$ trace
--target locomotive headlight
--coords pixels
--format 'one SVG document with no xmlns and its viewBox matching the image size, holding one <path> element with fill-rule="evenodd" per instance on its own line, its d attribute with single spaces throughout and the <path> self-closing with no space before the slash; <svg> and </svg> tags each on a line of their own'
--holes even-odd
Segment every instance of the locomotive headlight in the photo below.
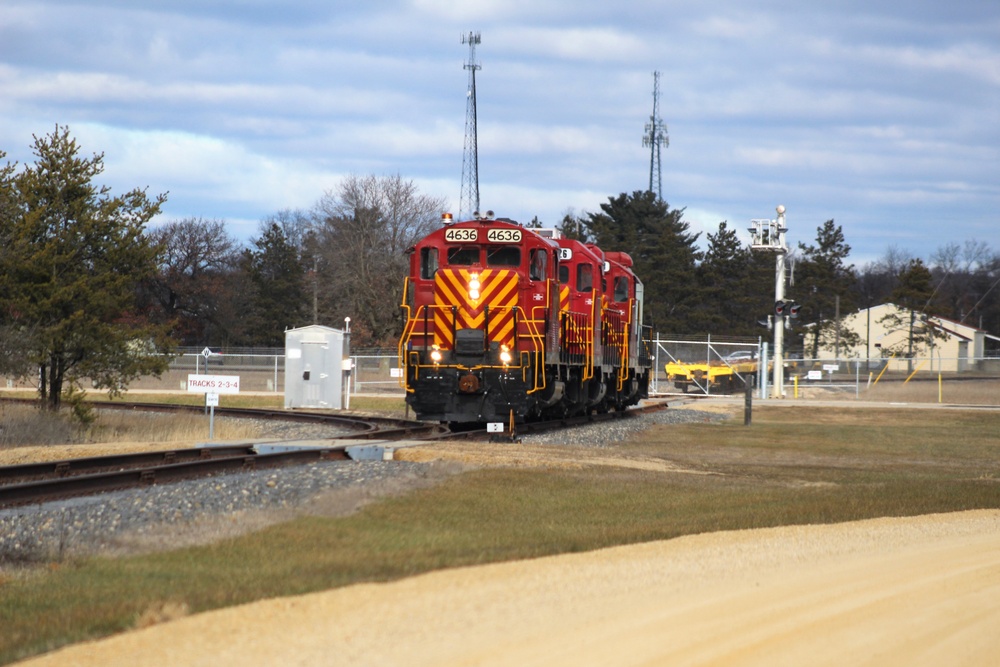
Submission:
<svg viewBox="0 0 1000 667">
<path fill-rule="evenodd" d="M 470 278 L 469 285 L 469 298 L 476 301 L 480 298 L 480 289 L 481 285 L 479 279 L 478 273 L 473 273 Z"/>
<path fill-rule="evenodd" d="M 436 364 L 440 363 L 443 357 L 440 349 L 437 345 L 433 345 L 430 355 L 432 361 Z"/>
<path fill-rule="evenodd" d="M 500 350 L 500 354 L 499 356 L 501 361 L 505 366 L 511 363 L 512 359 L 512 355 L 509 349 L 506 345 L 501 345 Z"/>
</svg>

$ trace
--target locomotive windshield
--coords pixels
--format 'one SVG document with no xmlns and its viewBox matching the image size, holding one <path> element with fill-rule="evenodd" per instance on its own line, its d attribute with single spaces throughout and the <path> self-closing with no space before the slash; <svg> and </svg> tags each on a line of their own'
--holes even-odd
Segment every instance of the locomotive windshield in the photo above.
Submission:
<svg viewBox="0 0 1000 667">
<path fill-rule="evenodd" d="M 456 246 L 448 248 L 448 265 L 469 265 L 480 264 L 480 255 L 478 246 Z"/>
<path fill-rule="evenodd" d="M 491 267 L 505 266 L 506 267 L 515 266 L 520 266 L 521 260 L 521 255 L 520 248 L 516 246 L 505 245 L 503 246 L 487 246 L 487 265 Z"/>
</svg>

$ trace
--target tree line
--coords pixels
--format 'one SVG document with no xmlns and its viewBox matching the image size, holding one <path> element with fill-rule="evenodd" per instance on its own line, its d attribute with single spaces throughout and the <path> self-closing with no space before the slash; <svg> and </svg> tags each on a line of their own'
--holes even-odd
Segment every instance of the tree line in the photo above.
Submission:
<svg viewBox="0 0 1000 667">
<path fill-rule="evenodd" d="M 340 329 L 348 316 L 355 347 L 394 347 L 402 327 L 401 292 L 409 261 L 408 248 L 438 225 L 446 200 L 424 194 L 402 176 L 349 176 L 308 209 L 280 211 L 262 220 L 257 234 L 245 246 L 231 235 L 224 220 L 190 218 L 150 227 L 168 197 L 136 189 L 117 197 L 94 181 L 103 173 L 103 153 L 85 157 L 66 127 L 57 126 L 52 134 L 34 138 L 35 162 L 22 168 L 9 163 L 0 168 L 0 368 L 5 374 L 38 377 L 40 394 L 53 406 L 84 378 L 99 387 L 118 392 L 137 376 L 164 372 L 167 357 L 177 346 L 242 347 L 283 347 L 285 329 L 316 323 Z M 597 213 L 568 214 L 551 226 L 535 217 L 529 227 L 556 226 L 567 236 L 629 253 L 645 286 L 645 322 L 662 334 L 767 335 L 761 325 L 774 308 L 774 255 L 751 250 L 725 221 L 705 236 L 704 248 L 683 218 L 684 209 L 673 208 L 647 190 L 610 196 Z M 830 219 L 818 227 L 814 244 L 799 243 L 791 255 L 788 296 L 803 305 L 797 327 L 811 322 L 820 333 L 817 344 L 832 335 L 835 314 L 890 301 L 915 310 L 1000 332 L 1000 255 L 980 241 L 945 245 L 926 264 L 894 247 L 881 259 L 858 270 L 847 262 L 850 250 L 841 228 Z"/>
</svg>

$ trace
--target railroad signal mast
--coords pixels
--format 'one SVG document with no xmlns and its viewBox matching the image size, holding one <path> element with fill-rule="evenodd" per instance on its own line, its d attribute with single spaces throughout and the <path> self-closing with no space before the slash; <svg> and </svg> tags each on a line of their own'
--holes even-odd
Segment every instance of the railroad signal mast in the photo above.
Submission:
<svg viewBox="0 0 1000 667">
<path fill-rule="evenodd" d="M 777 220 L 761 219 L 754 219 L 750 221 L 751 249 L 759 251 L 774 252 L 776 256 L 774 324 L 773 331 L 774 337 L 772 398 L 782 398 L 784 376 L 783 348 L 784 344 L 784 331 L 786 327 L 786 319 L 790 317 L 791 304 L 785 302 L 785 261 L 788 250 L 786 243 L 785 209 L 784 205 L 777 205 Z"/>
<path fill-rule="evenodd" d="M 469 45 L 469 60 L 463 67 L 469 71 L 469 85 L 467 93 L 467 106 L 459 213 L 462 220 L 478 214 L 480 206 L 478 172 L 477 119 L 476 96 L 476 71 L 482 68 L 476 63 L 475 46 L 481 43 L 481 34 L 470 32 L 461 38 L 461 43 Z"/>
</svg>

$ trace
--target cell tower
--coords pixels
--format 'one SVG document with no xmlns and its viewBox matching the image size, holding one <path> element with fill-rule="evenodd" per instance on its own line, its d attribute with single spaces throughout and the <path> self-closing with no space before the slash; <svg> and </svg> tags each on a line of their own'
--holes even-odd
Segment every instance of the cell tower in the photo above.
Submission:
<svg viewBox="0 0 1000 667">
<path fill-rule="evenodd" d="M 643 147 L 647 146 L 651 149 L 649 191 L 654 192 L 662 201 L 661 152 L 661 147 L 669 147 L 669 139 L 666 126 L 659 116 L 659 83 L 660 71 L 654 71 L 653 110 L 649 121 L 645 127 L 645 134 L 643 138 Z M 657 187 L 654 191 L 654 182 Z"/>
<path fill-rule="evenodd" d="M 465 219 L 478 212 L 480 207 L 478 171 L 477 121 L 476 94 L 476 71 L 482 68 L 476 62 L 475 55 L 476 45 L 481 43 L 480 33 L 471 32 L 462 36 L 461 43 L 469 45 L 469 60 L 463 67 L 469 71 L 469 85 L 467 93 L 467 103 L 460 202 L 460 208 L 459 212 L 461 219 Z"/>
</svg>

